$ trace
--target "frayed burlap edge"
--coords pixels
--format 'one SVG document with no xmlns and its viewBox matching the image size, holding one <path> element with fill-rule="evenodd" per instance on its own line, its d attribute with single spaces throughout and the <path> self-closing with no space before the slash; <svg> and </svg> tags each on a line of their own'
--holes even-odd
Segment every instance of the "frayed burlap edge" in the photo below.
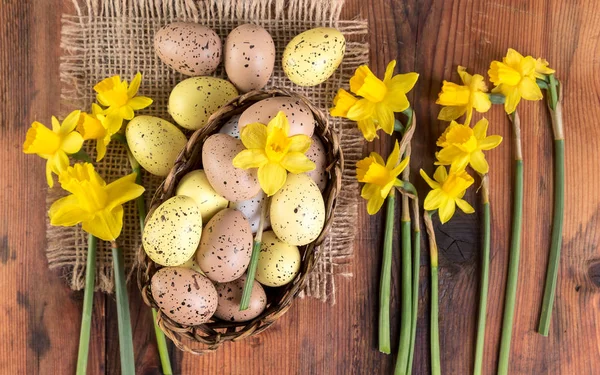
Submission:
<svg viewBox="0 0 600 375">
<path fill-rule="evenodd" d="M 145 75 L 139 94 L 152 97 L 155 101 L 152 107 L 142 113 L 172 120 L 166 111 L 166 99 L 171 88 L 185 77 L 171 70 L 159 61 L 152 49 L 151 37 L 156 28 L 173 21 L 190 21 L 202 23 L 212 28 L 224 39 L 228 32 L 239 24 L 249 22 L 257 23 L 269 30 L 274 39 L 279 58 L 286 42 L 299 32 L 318 26 L 332 26 L 338 28 L 347 38 L 347 51 L 342 65 L 328 81 L 319 86 L 306 88 L 293 85 L 284 75 L 278 60 L 269 87 L 285 87 L 303 94 L 326 111 L 338 87 L 347 87 L 349 78 L 357 67 L 368 62 L 368 45 L 364 41 L 368 31 L 366 21 L 339 21 L 343 1 L 335 0 L 318 1 L 314 0 L 227 0 L 199 2 L 180 0 L 89 0 L 74 2 L 75 14 L 64 14 L 61 44 L 63 49 L 60 70 L 62 84 L 61 97 L 63 115 L 71 110 L 88 108 L 95 98 L 91 89 L 94 82 L 116 73 L 129 80 L 138 69 Z M 328 238 L 319 249 L 322 254 L 308 282 L 303 295 L 335 303 L 336 293 L 335 275 L 351 276 L 347 266 L 352 257 L 356 231 L 358 186 L 354 176 L 354 166 L 362 154 L 362 138 L 354 123 L 341 119 L 330 119 L 332 125 L 339 133 L 347 167 L 343 177 L 343 188 L 338 199 L 334 224 Z M 66 228 L 47 226 L 47 255 L 50 269 L 60 269 L 72 289 L 79 290 L 84 287 L 87 243 L 87 235 L 78 227 Z M 125 254 L 126 268 L 131 269 L 135 251 L 141 241 L 134 204 L 130 203 L 125 206 L 125 224 L 119 243 Z M 109 182 L 130 172 L 124 150 L 117 144 L 110 144 L 107 156 L 97 167 L 101 175 Z M 96 289 L 105 292 L 112 292 L 112 259 L 109 246 L 100 241 L 97 256 Z M 144 173 L 147 203 L 161 179 Z M 48 190 L 47 201 L 48 206 L 64 193 L 57 187 Z M 214 75 L 225 76 L 220 67 Z M 93 153 L 93 145 L 87 145 L 89 151 Z"/>
</svg>

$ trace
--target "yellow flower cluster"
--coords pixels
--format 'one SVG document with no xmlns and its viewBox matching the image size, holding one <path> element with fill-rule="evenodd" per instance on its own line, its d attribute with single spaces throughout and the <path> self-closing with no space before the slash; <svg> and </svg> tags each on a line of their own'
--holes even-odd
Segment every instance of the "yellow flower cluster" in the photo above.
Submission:
<svg viewBox="0 0 600 375">
<path fill-rule="evenodd" d="M 404 111 L 410 107 L 406 94 L 413 88 L 418 78 L 418 73 L 412 73 L 393 75 L 396 64 L 394 59 L 387 66 L 383 81 L 376 77 L 370 69 L 365 65 L 359 67 L 350 81 L 350 89 L 357 97 L 343 89 L 339 89 L 333 101 L 334 107 L 330 109 L 330 114 L 335 117 L 343 117 L 357 122 L 359 128 L 366 140 L 371 141 L 377 137 L 377 132 L 380 128 L 386 133 L 392 135 L 395 121 L 394 113 Z"/>
</svg>

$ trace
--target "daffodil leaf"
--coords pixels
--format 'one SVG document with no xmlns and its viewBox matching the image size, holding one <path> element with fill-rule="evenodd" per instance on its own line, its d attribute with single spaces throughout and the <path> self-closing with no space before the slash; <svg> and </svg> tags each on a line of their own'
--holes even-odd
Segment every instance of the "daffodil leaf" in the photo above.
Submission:
<svg viewBox="0 0 600 375">
<path fill-rule="evenodd" d="M 548 90 L 549 87 L 546 81 L 542 80 L 538 78 L 536 80 L 537 85 L 542 89 Z"/>
<path fill-rule="evenodd" d="M 499 93 L 492 93 L 488 94 L 489 98 L 493 105 L 494 104 L 504 104 L 505 102 L 505 97 L 503 94 Z"/>
</svg>

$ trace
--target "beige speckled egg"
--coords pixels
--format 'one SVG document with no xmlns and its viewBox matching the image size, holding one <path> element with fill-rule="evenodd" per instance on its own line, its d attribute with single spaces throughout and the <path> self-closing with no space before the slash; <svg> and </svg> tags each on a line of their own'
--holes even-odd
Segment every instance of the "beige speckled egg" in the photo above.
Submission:
<svg viewBox="0 0 600 375">
<path fill-rule="evenodd" d="M 241 92 L 246 92 L 263 88 L 269 80 L 273 71 L 275 59 L 275 46 L 271 36 L 263 27 L 253 24 L 243 24 L 231 31 L 226 40 L 224 50 L 224 63 L 226 72 L 229 79 Z"/>
<path fill-rule="evenodd" d="M 300 252 L 296 246 L 285 243 L 278 238 L 273 231 L 268 231 L 263 233 L 258 263 L 255 277 L 261 284 L 272 287 L 278 287 L 286 284 L 292 281 L 299 271 L 301 263 Z"/>
<path fill-rule="evenodd" d="M 151 280 L 151 289 L 152 295 L 159 308 L 164 314 L 177 323 L 188 326 L 193 326 L 208 322 L 216 311 L 218 304 L 218 294 L 213 284 L 209 279 L 192 269 L 179 267 L 165 267 L 157 271 L 153 276 Z"/>
<path fill-rule="evenodd" d="M 208 118 L 221 107 L 238 95 L 237 91 L 231 83 L 223 79 L 212 77 L 193 77 L 185 80 L 176 85 L 171 92 L 168 103 L 168 112 L 179 125 L 187 129 L 194 130 L 198 129 L 206 125 Z"/>
<path fill-rule="evenodd" d="M 166 176 L 173 166 L 178 155 L 187 143 L 187 139 L 183 133 L 174 125 L 169 122 L 157 117 L 149 116 L 137 116 L 128 123 L 125 131 L 127 142 L 134 157 L 143 168 L 152 174 L 159 176 Z"/>
<path fill-rule="evenodd" d="M 237 279 L 245 272 L 250 260 L 253 240 L 250 225 L 243 215 L 238 211 L 231 209 L 224 209 L 216 214 L 205 226 L 196 256 L 196 261 L 207 277 L 216 282 L 228 282 Z"/>
<path fill-rule="evenodd" d="M 154 37 L 154 45 L 155 51 L 161 60 L 166 64 L 177 71 L 185 75 L 192 76 L 211 75 L 216 69 L 221 60 L 222 50 L 222 45 L 219 36 L 211 29 L 207 27 L 196 23 L 175 22 L 166 25 L 157 31 Z"/>
<path fill-rule="evenodd" d="M 318 185 L 320 191 L 323 191 L 327 185 L 328 179 L 328 173 L 326 170 L 327 164 L 325 147 L 319 137 L 315 135 L 312 138 L 311 146 L 307 152 L 306 155 L 309 159 L 315 163 L 315 169 L 314 169 L 305 173 Z"/>
<path fill-rule="evenodd" d="M 233 138 L 240 139 L 240 135 L 238 126 L 238 122 L 241 116 L 242 115 L 234 115 L 228 120 L 222 126 L 219 130 L 219 133 L 224 134 L 226 134 L 232 136 Z"/>
<path fill-rule="evenodd" d="M 312 136 L 314 132 L 314 124 L 315 120 L 311 111 L 300 99 L 288 97 L 274 97 L 265 99 L 254 104 L 247 108 L 242 114 L 239 120 L 238 126 L 240 133 L 247 124 L 258 122 L 266 125 L 272 119 L 276 116 L 279 111 L 283 111 L 286 115 L 290 126 L 289 136 L 300 134 L 304 134 L 308 136 Z"/>
<path fill-rule="evenodd" d="M 316 239 L 319 235 L 324 225 L 325 215 L 325 207 L 323 198 L 319 189 L 315 182 L 307 174 L 288 174 L 287 180 L 281 189 L 277 193 L 273 195 L 270 208 L 270 216 L 272 229 L 281 240 L 291 245 L 301 246 L 308 244 Z"/>
<path fill-rule="evenodd" d="M 256 233 L 259 225 L 262 208 L 265 201 L 266 195 L 262 189 L 261 189 L 258 194 L 254 197 L 250 199 L 242 201 L 236 202 L 232 202 L 229 207 L 235 209 L 239 211 L 244 215 L 251 225 L 252 233 Z M 268 212 L 267 211 L 264 224 L 263 229 L 266 229 L 270 227 L 270 221 Z"/>
<path fill-rule="evenodd" d="M 239 169 L 234 167 L 232 163 L 235 156 L 245 148 L 241 141 L 225 134 L 213 134 L 205 140 L 202 150 L 202 161 L 205 173 L 211 185 L 217 193 L 232 202 L 235 202 L 249 199 L 257 195 L 260 189 L 257 177 L 257 169 Z"/>
<path fill-rule="evenodd" d="M 282 66 L 285 73 L 291 81 L 300 86 L 313 86 L 321 83 L 328 79 L 338 67 L 342 61 L 344 56 L 346 43 L 344 37 L 341 32 L 333 28 L 320 27 L 305 31 L 293 38 L 286 47 L 283 53 L 282 62 Z"/>
<path fill-rule="evenodd" d="M 261 314 L 265 309 L 267 301 L 267 297 L 262 285 L 255 280 L 253 283 L 248 309 L 240 311 L 240 304 L 244 286 L 246 279 L 246 274 L 238 279 L 227 283 L 218 284 L 215 286 L 218 294 L 218 306 L 214 316 L 223 320 L 235 322 L 240 322 L 252 320 Z"/>
<path fill-rule="evenodd" d="M 202 218 L 196 204 L 192 198 L 185 196 L 174 196 L 165 201 L 155 210 L 147 221 L 142 236 L 143 247 L 149 257 L 155 262 L 164 266 L 177 266 L 183 264 L 191 258 L 197 249 L 202 232 Z"/>
<path fill-rule="evenodd" d="M 176 189 L 176 195 L 182 195 L 191 197 L 196 203 L 200 211 L 202 217 L 202 221 L 205 223 L 220 210 L 227 207 L 229 202 L 223 197 L 216 193 L 212 186 L 210 184 L 203 170 L 195 170 L 186 174 L 180 181 Z"/>
</svg>

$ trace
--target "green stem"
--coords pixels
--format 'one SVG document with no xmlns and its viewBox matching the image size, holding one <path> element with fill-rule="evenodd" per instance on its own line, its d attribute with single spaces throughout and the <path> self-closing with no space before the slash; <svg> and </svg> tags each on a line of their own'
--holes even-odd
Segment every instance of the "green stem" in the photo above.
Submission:
<svg viewBox="0 0 600 375">
<path fill-rule="evenodd" d="M 379 351 L 386 354 L 391 354 L 390 335 L 390 288 L 391 280 L 392 250 L 393 236 L 395 209 L 395 197 L 394 190 L 391 190 L 387 198 L 385 230 L 382 265 L 380 280 L 380 294 L 379 317 Z"/>
<path fill-rule="evenodd" d="M 395 369 L 395 375 L 406 374 L 408 364 L 408 360 L 410 348 L 410 342 L 412 327 L 412 306 L 413 302 L 412 295 L 411 253 L 412 249 L 411 242 L 411 226 L 410 215 L 406 218 L 409 209 L 408 204 L 404 204 L 404 200 L 409 198 L 403 196 L 403 218 L 401 222 L 402 248 L 401 246 L 402 268 L 401 279 L 401 318 L 400 335 L 398 353 Z"/>
<path fill-rule="evenodd" d="M 171 375 L 172 373 L 166 338 L 163 332 L 158 325 L 156 319 L 157 314 L 156 309 L 152 308 L 153 322 L 156 337 L 157 347 L 161 363 L 163 374 L 167 375 Z M 142 180 L 142 174 L 140 166 L 136 159 L 133 156 L 126 142 L 125 138 L 123 136 L 115 138 L 121 142 L 125 141 L 124 145 L 126 148 L 128 158 L 133 172 L 136 172 L 136 183 L 139 185 L 143 185 Z M 140 228 L 140 233 L 143 233 L 145 225 L 145 219 L 147 215 L 147 211 L 144 196 L 142 195 L 136 198 L 136 203 Z"/>
<path fill-rule="evenodd" d="M 87 371 L 88 356 L 92 317 L 95 281 L 96 261 L 97 238 L 89 233 L 88 236 L 88 246 L 86 268 L 86 273 L 81 325 L 76 375 L 85 375 Z"/>
<path fill-rule="evenodd" d="M 114 276 L 116 297 L 120 355 L 121 363 L 121 370 L 122 374 L 135 374 L 135 365 L 129 305 L 124 267 L 124 261 L 122 252 L 117 246 L 116 242 L 112 241 L 111 246 L 113 261 Z"/>
<path fill-rule="evenodd" d="M 520 122 L 517 112 L 512 114 L 512 118 L 515 136 L 515 170 L 513 212 L 508 272 L 505 300 L 498 370 L 498 374 L 504 375 L 508 373 L 513 324 L 518 279 L 522 224 L 523 196 L 523 164 L 521 148 L 520 129 Z"/>
<path fill-rule="evenodd" d="M 430 337 L 431 367 L 433 375 L 440 375 L 441 373 L 439 334 L 439 308 L 438 275 L 438 252 L 433 225 L 431 218 L 432 212 L 425 210 L 424 221 L 429 241 L 431 270 L 431 304 L 430 327 Z"/>
<path fill-rule="evenodd" d="M 255 278 L 256 270 L 260 253 L 263 229 L 264 231 L 264 224 L 268 208 L 271 199 L 267 197 L 263 204 L 258 228 L 254 239 L 252 252 L 250 262 L 247 270 L 247 274 L 241 298 L 239 310 L 242 311 L 248 309 Z"/>
<path fill-rule="evenodd" d="M 475 353 L 474 374 L 479 375 L 482 373 L 482 367 L 485 341 L 486 321 L 489 278 L 490 247 L 491 229 L 490 206 L 488 197 L 487 180 L 487 176 L 483 176 L 482 188 L 483 204 L 483 236 L 481 260 L 481 274 L 478 319 Z"/>
<path fill-rule="evenodd" d="M 548 99 L 548 103 L 551 113 L 555 142 L 554 164 L 555 162 L 554 179 L 554 200 L 553 219 L 550 250 L 541 312 L 538 332 L 544 336 L 548 336 L 551 321 L 552 309 L 554 302 L 562 242 L 564 211 L 564 194 L 565 188 L 564 175 L 565 171 L 564 150 L 564 134 L 561 103 L 557 92 L 558 82 L 552 73 L 549 77 L 550 84 L 549 89 L 550 95 Z"/>
</svg>

